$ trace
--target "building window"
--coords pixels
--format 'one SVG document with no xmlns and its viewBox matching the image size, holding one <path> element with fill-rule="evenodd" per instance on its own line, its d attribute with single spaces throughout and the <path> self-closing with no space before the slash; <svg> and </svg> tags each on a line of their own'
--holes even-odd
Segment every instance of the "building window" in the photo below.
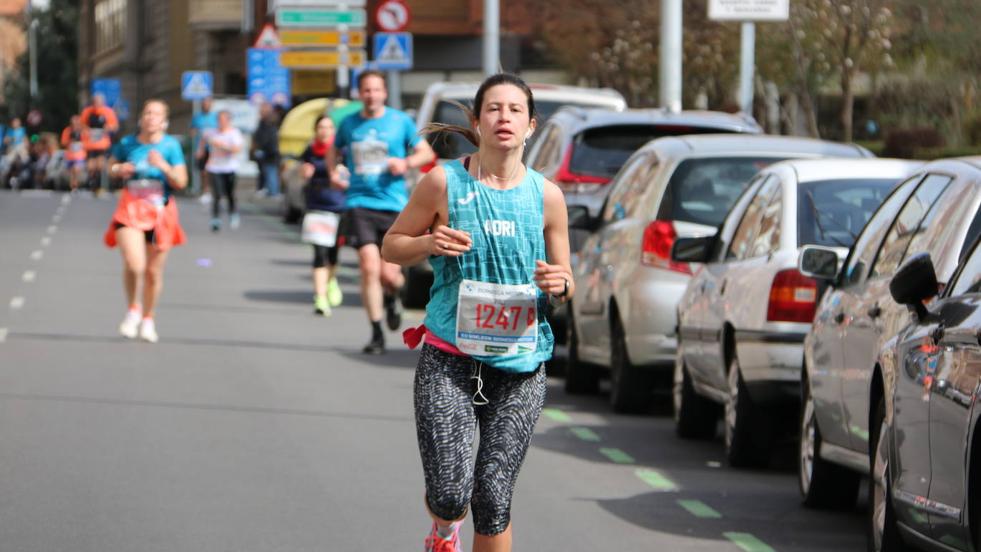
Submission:
<svg viewBox="0 0 981 552">
<path fill-rule="evenodd" d="M 96 0 L 94 12 L 95 16 L 95 38 L 96 52 L 102 52 L 122 45 L 126 16 L 126 0 Z"/>
</svg>

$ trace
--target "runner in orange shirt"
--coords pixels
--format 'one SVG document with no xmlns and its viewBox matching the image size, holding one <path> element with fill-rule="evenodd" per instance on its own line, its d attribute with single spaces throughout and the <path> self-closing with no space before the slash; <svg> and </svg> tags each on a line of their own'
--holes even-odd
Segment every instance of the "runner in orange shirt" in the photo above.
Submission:
<svg viewBox="0 0 981 552">
<path fill-rule="evenodd" d="M 84 148 L 87 154 L 89 183 L 93 190 L 98 192 L 103 182 L 108 152 L 112 145 L 112 136 L 119 128 L 118 121 L 114 110 L 106 105 L 104 95 L 96 93 L 92 98 L 92 103 L 81 112 L 81 120 L 85 130 L 82 137 Z"/>
<path fill-rule="evenodd" d="M 80 176 L 86 164 L 86 154 L 82 140 L 84 129 L 81 121 L 81 117 L 77 115 L 72 115 L 69 126 L 62 131 L 60 142 L 65 151 L 64 157 L 70 178 L 70 188 L 73 193 L 77 190 Z"/>
</svg>

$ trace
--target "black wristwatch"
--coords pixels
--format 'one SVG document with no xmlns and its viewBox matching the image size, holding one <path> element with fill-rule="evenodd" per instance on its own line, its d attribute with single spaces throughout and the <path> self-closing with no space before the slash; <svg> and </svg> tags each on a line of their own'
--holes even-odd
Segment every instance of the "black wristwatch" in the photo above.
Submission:
<svg viewBox="0 0 981 552">
<path fill-rule="evenodd" d="M 550 303 L 554 304 L 557 303 L 561 303 L 563 299 L 567 299 L 569 292 L 569 279 L 563 279 L 564 283 L 564 287 L 562 293 L 558 295 L 549 294 Z"/>
</svg>

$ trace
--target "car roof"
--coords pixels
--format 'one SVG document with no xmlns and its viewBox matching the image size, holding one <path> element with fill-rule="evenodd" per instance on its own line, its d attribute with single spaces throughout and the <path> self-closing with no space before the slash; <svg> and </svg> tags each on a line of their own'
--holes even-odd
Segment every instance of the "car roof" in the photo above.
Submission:
<svg viewBox="0 0 981 552">
<path fill-rule="evenodd" d="M 798 154 L 809 156 L 836 157 L 875 157 L 872 153 L 858 145 L 827 141 L 818 139 L 775 135 L 727 134 L 704 134 L 667 137 L 658 138 L 644 145 L 638 152 L 652 152 L 661 157 L 685 158 L 702 156 L 775 155 Z"/>
<path fill-rule="evenodd" d="M 528 83 L 529 87 L 532 91 L 534 98 L 545 100 L 565 100 L 587 98 L 593 99 L 597 104 L 608 105 L 622 109 L 626 106 L 625 98 L 619 92 L 610 88 L 594 88 L 552 84 Z M 481 83 L 477 82 L 438 82 L 430 85 L 427 89 L 426 94 L 462 101 L 472 101 Z"/>
<path fill-rule="evenodd" d="M 797 182 L 801 183 L 832 180 L 855 179 L 902 179 L 912 174 L 926 163 L 919 161 L 915 161 L 895 159 L 861 159 L 824 158 L 820 159 L 802 159 L 782 161 L 766 168 L 764 172 L 788 172 L 794 175 Z"/>
<path fill-rule="evenodd" d="M 962 157 L 939 159 L 931 162 L 923 168 L 924 172 L 945 170 L 955 172 L 963 172 L 966 170 L 972 172 L 981 170 L 981 156 L 969 156 L 967 157 Z"/>
<path fill-rule="evenodd" d="M 616 111 L 600 108 L 589 108 L 574 106 L 566 106 L 559 109 L 549 120 L 562 124 L 569 124 L 577 132 L 583 129 L 602 126 L 644 124 L 692 127 L 723 130 L 733 132 L 762 133 L 762 128 L 748 115 L 704 110 L 692 110 L 673 112 L 663 108 L 631 109 Z"/>
</svg>

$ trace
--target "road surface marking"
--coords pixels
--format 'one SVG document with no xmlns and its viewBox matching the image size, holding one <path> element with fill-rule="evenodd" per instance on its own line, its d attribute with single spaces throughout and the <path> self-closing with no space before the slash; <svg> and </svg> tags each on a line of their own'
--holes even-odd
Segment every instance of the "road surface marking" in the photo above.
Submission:
<svg viewBox="0 0 981 552">
<path fill-rule="evenodd" d="M 52 225 L 47 228 L 47 233 L 49 234 L 53 234 L 56 232 L 57 232 L 58 227 L 56 225 Z"/>
<path fill-rule="evenodd" d="M 634 458 L 622 450 L 614 448 L 601 448 L 599 452 L 612 461 L 619 464 L 634 464 L 635 462 Z"/>
<path fill-rule="evenodd" d="M 753 535 L 748 533 L 732 532 L 726 532 L 722 534 L 740 548 L 746 552 L 775 552 L 774 549 Z"/>
<path fill-rule="evenodd" d="M 571 418 L 564 412 L 560 410 L 552 408 L 544 408 L 543 412 L 547 417 L 554 421 L 564 423 L 571 422 Z"/>
<path fill-rule="evenodd" d="M 715 469 L 721 468 L 722 464 L 718 461 L 709 461 L 707 462 L 706 463 L 707 467 Z"/>
<path fill-rule="evenodd" d="M 36 278 L 36 272 L 28 270 L 23 273 L 22 277 L 22 281 L 28 283 L 34 282 Z"/>
<path fill-rule="evenodd" d="M 4 343 L 6 340 L 8 333 L 8 329 L 6 328 L 0 328 L 0 343 Z"/>
<path fill-rule="evenodd" d="M 21 309 L 23 307 L 25 300 L 23 297 L 18 296 L 11 298 L 9 305 L 10 309 L 15 310 Z"/>
<path fill-rule="evenodd" d="M 31 253 L 31 259 L 35 261 L 36 261 L 40 260 L 43 256 L 43 251 L 41 250 L 36 250 Z"/>
<path fill-rule="evenodd" d="M 595 432 L 588 428 L 582 427 L 573 427 L 569 429 L 575 436 L 581 440 L 591 442 L 599 442 L 600 438 Z"/>
<path fill-rule="evenodd" d="M 51 241 L 50 237 L 45 236 L 41 238 L 41 243 L 42 247 L 46 247 L 50 245 Z"/>
<path fill-rule="evenodd" d="M 63 195 L 61 199 L 61 203 L 63 204 L 67 204 L 71 202 L 71 196 L 69 195 Z"/>
<path fill-rule="evenodd" d="M 648 469 L 638 469 L 635 473 L 637 477 L 657 491 L 668 492 L 678 491 L 677 485 L 672 481 L 656 471 Z"/>
<path fill-rule="evenodd" d="M 59 223 L 61 221 L 61 217 L 62 218 L 60 214 L 57 214 L 53 216 L 52 221 L 55 224 Z"/>
<path fill-rule="evenodd" d="M 696 517 L 704 519 L 718 519 L 722 517 L 721 514 L 706 504 L 698 500 L 688 499 L 683 500 L 678 500 L 677 503 L 683 508 Z"/>
</svg>

